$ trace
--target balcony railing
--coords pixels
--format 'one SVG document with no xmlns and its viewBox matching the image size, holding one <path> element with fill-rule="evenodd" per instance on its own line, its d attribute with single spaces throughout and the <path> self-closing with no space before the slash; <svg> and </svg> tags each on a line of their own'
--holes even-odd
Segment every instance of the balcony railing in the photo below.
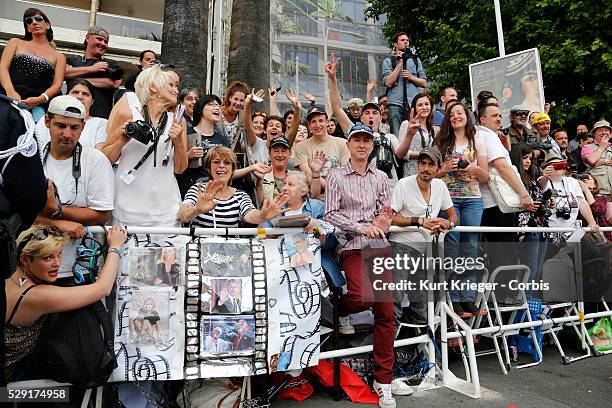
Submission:
<svg viewBox="0 0 612 408">
<path fill-rule="evenodd" d="M 90 11 L 88 10 L 62 6 L 41 2 L 22 0 L 2 0 L 0 3 L 0 18 L 12 20 L 21 21 L 25 10 L 32 7 L 42 10 L 49 18 L 53 27 L 59 27 L 84 31 L 89 27 Z M 111 35 L 155 41 L 161 42 L 163 24 L 160 22 L 135 18 L 126 16 L 98 12 L 95 23 L 107 29 Z"/>
</svg>

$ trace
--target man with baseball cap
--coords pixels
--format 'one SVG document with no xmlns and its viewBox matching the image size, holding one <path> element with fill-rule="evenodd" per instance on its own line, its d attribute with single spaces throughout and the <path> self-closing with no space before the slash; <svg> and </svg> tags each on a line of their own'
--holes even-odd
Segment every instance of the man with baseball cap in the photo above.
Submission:
<svg viewBox="0 0 612 408">
<path fill-rule="evenodd" d="M 81 238 L 85 235 L 84 225 L 104 225 L 108 220 L 114 205 L 114 175 L 111 165 L 104 154 L 92 147 L 81 145 L 78 141 L 84 126 L 85 108 L 82 103 L 72 96 L 66 95 L 54 97 L 51 101 L 44 121 L 49 129 L 50 139 L 43 148 L 43 166 L 45 174 L 55 185 L 48 193 L 48 201 L 55 202 L 54 211 L 50 213 L 41 213 L 36 220 L 37 223 L 53 226 L 70 235 L 73 239 L 64 249 L 58 278 L 69 278 L 73 283 L 80 278 L 72 274 L 73 264 L 77 255 L 77 248 Z"/>
<path fill-rule="evenodd" d="M 91 26 L 87 32 L 84 43 L 86 47 L 84 57 L 70 56 L 67 59 L 67 65 L 65 73 L 65 79 L 84 78 L 88 80 L 95 88 L 96 97 L 90 110 L 90 114 L 95 117 L 109 118 L 108 117 L 112 108 L 113 95 L 116 89 L 121 85 L 123 76 L 123 71 L 119 65 L 114 61 L 103 58 L 108 46 L 110 36 L 108 30 L 99 26 Z"/>
<path fill-rule="evenodd" d="M 540 113 L 533 116 L 533 127 L 537 132 L 540 138 L 540 143 L 552 145 L 551 151 L 555 153 L 559 156 L 562 156 L 561 148 L 554 139 L 550 136 L 551 126 L 551 120 L 550 116 L 546 113 Z"/>
<path fill-rule="evenodd" d="M 448 189 L 443 181 L 435 177 L 443 161 L 441 151 L 435 146 L 423 148 L 419 153 L 416 165 L 417 173 L 401 179 L 392 192 L 391 205 L 393 212 L 392 224 L 403 227 L 408 226 L 422 226 L 434 234 L 454 228 L 458 220 Z M 426 293 L 417 290 L 404 292 L 398 291 L 394 292 L 396 317 L 403 322 L 417 324 L 426 324 Z M 408 254 L 412 257 L 418 258 L 422 253 L 426 253 L 426 241 L 423 235 L 417 232 L 397 232 L 390 234 L 389 240 L 396 254 Z M 420 279 L 426 279 L 426 270 L 419 269 L 416 273 L 398 270 L 394 271 L 394 282 L 409 280 L 415 282 L 418 289 Z M 401 304 L 405 295 L 410 302 L 410 307 L 402 311 Z M 438 217 L 442 209 L 446 214 L 445 218 Z"/>
<path fill-rule="evenodd" d="M 364 105 L 364 101 L 360 98 L 354 97 L 356 98 L 351 98 L 348 102 L 348 108 L 350 116 L 351 117 L 353 121 L 359 121 L 362 111 L 362 109 Z"/>
<path fill-rule="evenodd" d="M 503 133 L 509 136 L 511 145 L 514 145 L 520 143 L 533 143 L 538 142 L 538 135 L 532 130 L 527 128 L 526 126 L 529 114 L 529 109 L 523 105 L 516 105 L 511 108 L 509 116 L 510 122 L 510 127 L 503 129 Z"/>
<path fill-rule="evenodd" d="M 324 219 L 337 227 L 336 233 L 341 264 L 346 276 L 348 292 L 340 301 L 339 310 L 342 325 L 347 325 L 348 315 L 372 308 L 375 320 L 374 327 L 373 352 L 375 363 L 374 374 L 374 389 L 379 397 L 379 406 L 385 408 L 395 408 L 396 404 L 392 394 L 393 367 L 394 359 L 393 343 L 394 323 L 393 296 L 388 286 L 376 286 L 376 282 L 382 284 L 392 282 L 392 270 L 388 268 L 373 268 L 376 260 L 393 256 L 385 235 L 391 223 L 392 211 L 389 200 L 389 185 L 387 175 L 367 161 L 374 148 L 372 130 L 367 126 L 358 123 L 350 129 L 346 143 L 351 157 L 348 163 L 334 170 L 328 177 Z M 412 391 L 402 383 L 397 385 L 395 391 L 407 395 Z"/>
<path fill-rule="evenodd" d="M 612 149 L 610 145 L 611 131 L 611 127 L 609 122 L 605 120 L 600 120 L 594 124 L 591 133 L 594 138 L 594 143 L 583 146 L 581 154 L 585 164 L 591 166 L 590 173 L 597 180 L 600 190 L 600 194 L 608 194 L 612 193 Z"/>
<path fill-rule="evenodd" d="M 332 136 L 327 133 L 327 128 L 328 116 L 324 109 L 315 105 L 309 109 L 306 118 L 306 123 L 311 137 L 302 141 L 296 145 L 294 164 L 312 180 L 316 179 L 317 175 L 313 175 L 308 164 L 310 160 L 314 159 L 317 153 L 321 151 L 325 153 L 325 162 L 319 176 L 322 190 L 326 189 L 326 178 L 332 170 L 347 163 L 350 156 L 346 140 L 342 138 Z M 325 200 L 322 196 L 320 199 Z"/>
<path fill-rule="evenodd" d="M 400 144 L 395 134 L 384 134 L 380 133 L 380 128 L 382 119 L 380 106 L 374 102 L 367 102 L 362 106 L 360 115 L 356 121 L 368 126 L 373 131 L 374 139 L 374 150 L 369 159 L 378 169 L 386 173 L 390 181 L 390 187 L 393 189 L 399 179 L 397 171 L 398 166 L 396 158 L 396 153 Z M 333 113 L 336 117 L 339 125 L 345 133 L 354 126 L 354 121 L 346 114 L 342 108 L 342 102 L 337 83 L 336 73 L 337 63 L 335 62 L 326 65 L 330 95 L 330 101 Z M 412 138 L 406 138 L 408 143 L 412 142 Z M 408 148 L 406 148 L 406 158 L 408 154 Z"/>
</svg>

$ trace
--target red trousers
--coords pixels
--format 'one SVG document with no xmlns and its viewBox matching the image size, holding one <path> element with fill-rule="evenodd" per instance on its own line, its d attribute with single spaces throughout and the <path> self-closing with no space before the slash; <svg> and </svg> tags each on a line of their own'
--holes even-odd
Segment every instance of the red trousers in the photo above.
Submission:
<svg viewBox="0 0 612 408">
<path fill-rule="evenodd" d="M 345 250 L 341 255 L 341 264 L 346 276 L 348 291 L 341 299 L 339 310 L 340 316 L 345 316 L 373 308 L 374 318 L 373 345 L 373 354 L 375 362 L 374 373 L 375 380 L 382 384 L 387 384 L 391 383 L 393 375 L 394 351 L 393 346 L 395 334 L 393 297 L 390 290 L 375 290 L 374 281 L 393 282 L 391 269 L 385 269 L 379 274 L 373 273 L 374 258 L 392 257 L 391 247 L 381 248 L 373 248 L 367 247 L 360 250 Z M 381 287 L 379 282 L 376 287 Z"/>
</svg>

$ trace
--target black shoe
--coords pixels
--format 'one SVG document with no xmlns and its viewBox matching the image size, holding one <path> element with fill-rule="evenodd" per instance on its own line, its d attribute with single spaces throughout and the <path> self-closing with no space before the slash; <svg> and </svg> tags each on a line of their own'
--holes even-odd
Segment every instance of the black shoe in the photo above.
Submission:
<svg viewBox="0 0 612 408">
<path fill-rule="evenodd" d="M 480 309 L 477 307 L 476 307 L 474 303 L 470 302 L 463 302 L 462 304 L 463 310 L 467 313 L 474 315 L 478 315 L 480 313 Z"/>
<path fill-rule="evenodd" d="M 461 315 L 466 313 L 463 307 L 463 304 L 459 302 L 453 302 L 452 306 L 454 311 L 457 315 Z"/>
</svg>

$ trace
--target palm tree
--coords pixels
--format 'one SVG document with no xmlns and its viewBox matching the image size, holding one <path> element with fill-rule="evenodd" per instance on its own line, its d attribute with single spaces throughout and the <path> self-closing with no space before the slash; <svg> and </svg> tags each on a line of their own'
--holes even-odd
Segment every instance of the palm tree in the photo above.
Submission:
<svg viewBox="0 0 612 408">
<path fill-rule="evenodd" d="M 175 65 L 181 74 L 181 87 L 195 87 L 205 94 L 206 90 L 208 26 L 209 0 L 165 0 L 162 46 L 162 62 Z"/>
<path fill-rule="evenodd" d="M 227 82 L 229 83 L 234 80 L 241 80 L 253 87 L 267 89 L 270 84 L 270 0 L 234 0 L 232 9 L 230 43 L 227 74 Z"/>
</svg>

